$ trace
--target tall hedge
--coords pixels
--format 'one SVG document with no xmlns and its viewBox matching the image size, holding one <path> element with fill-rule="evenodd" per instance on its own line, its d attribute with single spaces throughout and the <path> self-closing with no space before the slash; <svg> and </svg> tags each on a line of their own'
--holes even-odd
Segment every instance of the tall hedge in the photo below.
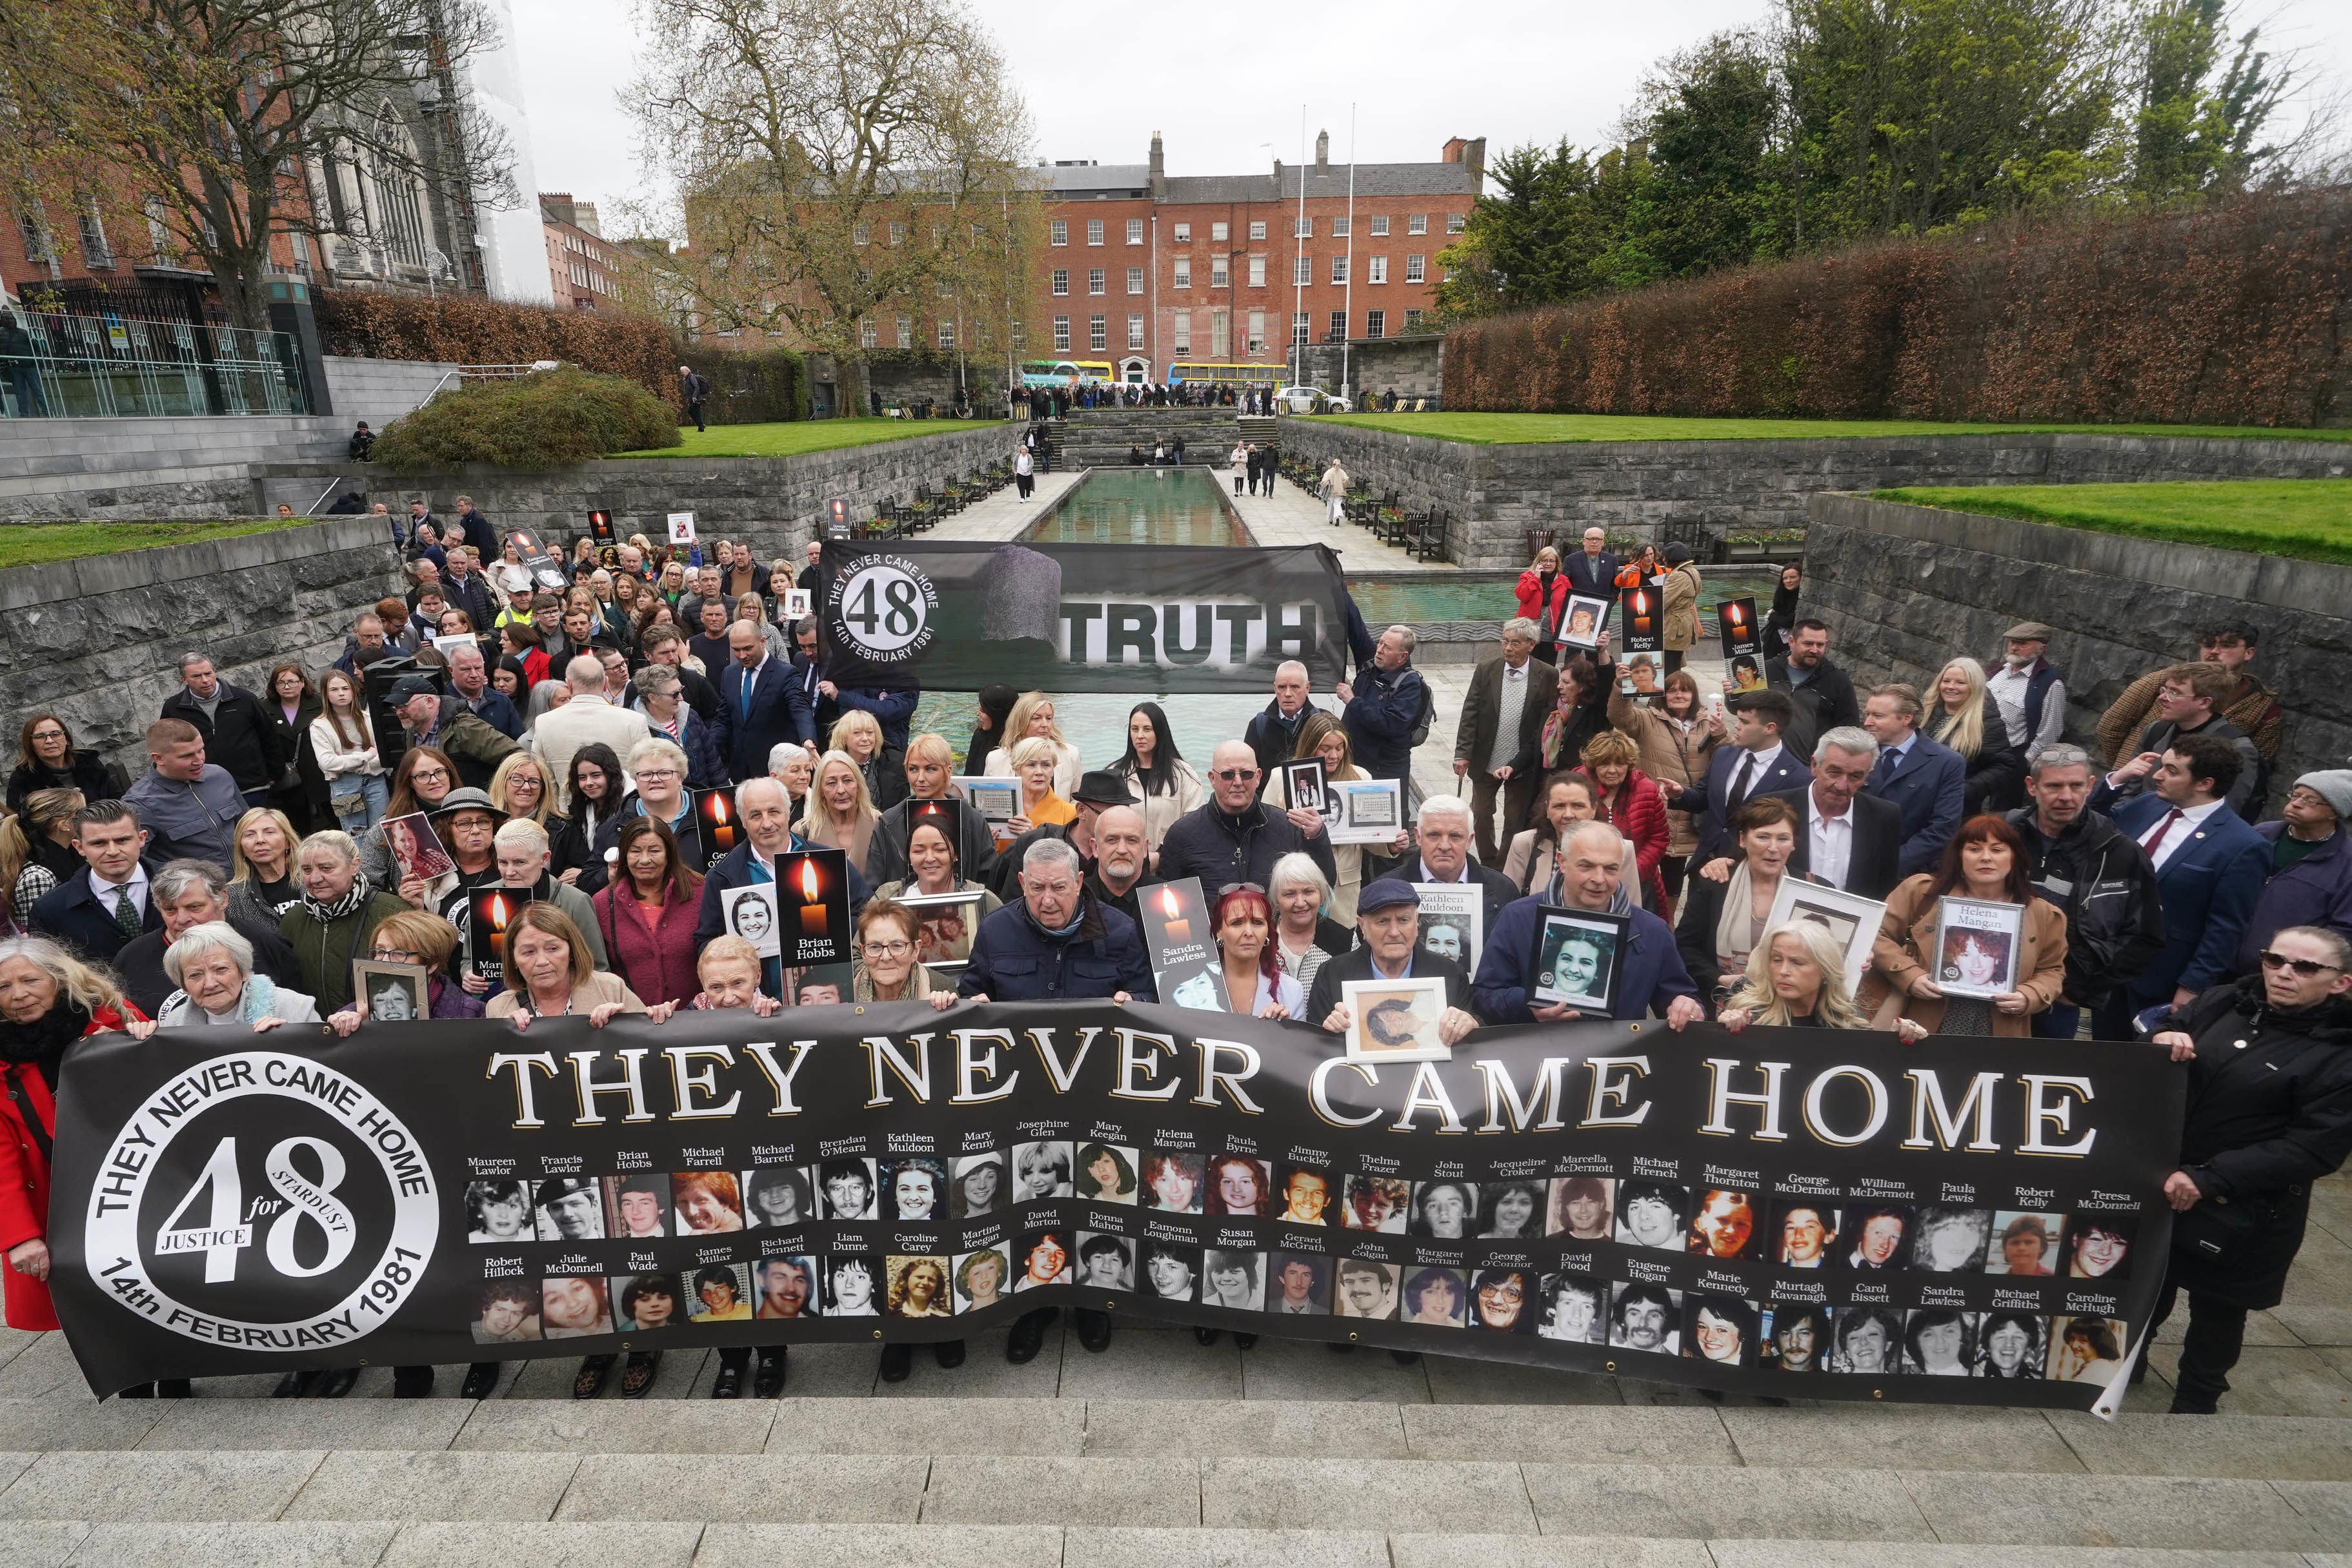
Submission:
<svg viewBox="0 0 2352 1568">
<path fill-rule="evenodd" d="M 1454 329 L 1444 342 L 1444 383 L 1448 407 L 1493 411 L 2168 423 L 2309 427 L 2352 423 L 2352 353 L 2345 300 L 2352 296 L 2352 193 L 2338 191 L 2243 199 L 2189 213 L 2007 229 L 1933 241 L 1890 241 L 1570 305 L 1530 310 Z"/>
<path fill-rule="evenodd" d="M 529 306 L 470 296 L 414 297 L 340 289 L 314 294 L 318 321 L 326 353 L 384 359 L 481 364 L 528 363 L 547 358 L 631 380 L 677 405 L 677 355 L 668 328 L 656 320 L 620 313 Z"/>
<path fill-rule="evenodd" d="M 709 424 L 727 425 L 803 420 L 811 418 L 811 381 L 806 355 L 778 348 L 739 351 L 699 342 L 681 351 L 677 363 L 689 363 L 710 383 L 712 391 L 705 410 Z"/>
</svg>

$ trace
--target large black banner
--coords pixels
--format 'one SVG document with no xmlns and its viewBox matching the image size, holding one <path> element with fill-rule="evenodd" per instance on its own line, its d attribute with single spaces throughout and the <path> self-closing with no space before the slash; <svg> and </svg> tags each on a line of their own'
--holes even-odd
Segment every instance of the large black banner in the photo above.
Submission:
<svg viewBox="0 0 2352 1568">
<path fill-rule="evenodd" d="M 51 1217 L 58 1309 L 91 1387 L 299 1366 L 438 1363 L 701 1345 L 954 1338 L 1047 1305 L 1785 1395 L 2084 1407 L 2120 1398 L 2126 1360 L 2146 1328 L 2166 1257 L 2183 1077 L 2153 1047 L 1973 1039 L 1902 1047 L 1887 1035 L 1598 1023 L 1483 1031 L 1440 1063 L 1358 1063 L 1313 1028 L 1157 1005 L 837 1006 L 639 1022 L 370 1024 L 341 1044 L 292 1028 L 231 1039 L 215 1028 L 91 1039 L 67 1058 Z"/>
<path fill-rule="evenodd" d="M 824 547 L 818 614 L 826 676 L 852 688 L 974 689 L 997 681 L 1057 690 L 1266 691 L 1277 664 L 1298 658 L 1322 687 L 1346 678 L 1346 588 L 1334 554 L 1320 546 L 1263 548 L 1008 542 L 901 542 L 882 545 L 828 540 Z"/>
</svg>

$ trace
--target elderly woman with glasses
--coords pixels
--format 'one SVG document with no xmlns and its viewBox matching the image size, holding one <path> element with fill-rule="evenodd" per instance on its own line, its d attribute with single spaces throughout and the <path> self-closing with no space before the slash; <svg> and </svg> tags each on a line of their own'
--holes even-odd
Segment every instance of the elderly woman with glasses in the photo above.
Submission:
<svg viewBox="0 0 2352 1568">
<path fill-rule="evenodd" d="M 941 988 L 914 956 L 919 923 L 915 911 L 894 900 L 877 896 L 868 900 L 856 921 L 857 944 L 853 979 L 855 1002 L 920 1000 L 943 1012 L 958 999 L 952 986 Z"/>
<path fill-rule="evenodd" d="M 226 921 L 209 921 L 192 926 L 165 950 L 162 962 L 166 976 L 177 988 L 163 1002 L 153 1023 L 131 1026 L 131 1033 L 142 1037 L 160 1026 L 205 1025 L 250 1027 L 257 1034 L 290 1023 L 316 1023 L 320 1020 L 313 996 L 277 986 L 268 976 L 255 973 L 252 943 Z"/>
</svg>

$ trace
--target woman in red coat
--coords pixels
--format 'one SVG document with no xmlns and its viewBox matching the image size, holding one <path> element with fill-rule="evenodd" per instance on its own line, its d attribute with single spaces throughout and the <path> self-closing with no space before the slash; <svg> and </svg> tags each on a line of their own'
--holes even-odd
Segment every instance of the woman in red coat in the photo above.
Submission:
<svg viewBox="0 0 2352 1568">
<path fill-rule="evenodd" d="M 86 966 L 55 942 L 38 937 L 0 941 L 0 1255 L 5 1255 L 5 1316 L 8 1327 L 35 1332 L 59 1328 L 47 1285 L 50 1260 L 46 1237 L 57 1082 L 62 1057 L 78 1040 L 145 1018 L 103 973 Z"/>
<path fill-rule="evenodd" d="M 1559 627 L 1564 624 L 1570 587 L 1558 551 L 1548 544 L 1537 552 L 1529 568 L 1522 572 L 1517 585 L 1517 616 L 1536 622 L 1539 630 L 1534 656 L 1547 663 L 1556 662 L 1556 639 Z"/>
<path fill-rule="evenodd" d="M 1613 825 L 1634 847 L 1646 907 L 1664 915 L 1667 906 L 1660 867 L 1670 839 L 1663 793 L 1655 782 L 1638 768 L 1639 745 L 1630 737 L 1613 729 L 1596 733 L 1581 749 L 1580 772 L 1592 781 L 1597 797 L 1598 819 Z"/>
<path fill-rule="evenodd" d="M 593 896 L 593 907 L 612 969 L 648 1007 L 663 1002 L 684 1005 L 698 992 L 695 933 L 703 877 L 682 863 L 677 843 L 667 826 L 639 815 L 622 821 L 615 847 L 618 858 L 608 884 Z"/>
</svg>

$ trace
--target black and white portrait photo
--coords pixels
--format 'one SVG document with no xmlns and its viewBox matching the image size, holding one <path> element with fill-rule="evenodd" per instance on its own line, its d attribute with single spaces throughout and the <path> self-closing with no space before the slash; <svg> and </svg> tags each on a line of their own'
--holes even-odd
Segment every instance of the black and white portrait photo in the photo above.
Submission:
<svg viewBox="0 0 2352 1568">
<path fill-rule="evenodd" d="M 1003 1154 L 992 1152 L 960 1157 L 954 1162 L 951 1194 L 951 1212 L 954 1218 L 968 1219 L 995 1213 L 1003 1203 L 1005 1192 L 1005 1163 Z"/>
<path fill-rule="evenodd" d="M 1483 952 L 1485 906 L 1481 889 L 1471 883 L 1413 883 L 1420 900 L 1416 912 L 1418 951 L 1461 964 L 1475 973 Z"/>
<path fill-rule="evenodd" d="M 1318 757 L 1285 763 L 1281 767 L 1288 803 L 1292 808 L 1308 810 L 1323 816 L 1327 810 L 1324 765 Z"/>
<path fill-rule="evenodd" d="M 1099 1142 L 1087 1142 L 1077 1147 L 1075 1178 L 1076 1195 L 1093 1201 L 1133 1205 L 1138 1201 L 1138 1159 L 1135 1148 Z"/>
<path fill-rule="evenodd" d="M 1682 1293 L 1647 1283 L 1621 1283 L 1616 1286 L 1609 1321 L 1608 1342 L 1612 1347 L 1668 1355 L 1679 1354 Z"/>
<path fill-rule="evenodd" d="M 1986 1209 L 1930 1205 L 1918 1210 L 1911 1263 L 1912 1268 L 1937 1273 L 1974 1273 L 1981 1270 L 1991 1229 L 1992 1212 Z"/>
<path fill-rule="evenodd" d="M 1256 1310 L 1262 1309 L 1265 1295 L 1264 1258 L 1260 1253 L 1245 1249 L 1212 1247 L 1207 1250 L 1199 1291 L 1200 1303 L 1239 1310 Z"/>
<path fill-rule="evenodd" d="M 1131 1241 L 1107 1233 L 1077 1232 L 1076 1284 L 1099 1289 L 1128 1290 L 1134 1287 L 1134 1249 Z"/>
<path fill-rule="evenodd" d="M 1139 1288 L 1143 1294 L 1165 1300 L 1191 1302 L 1201 1278 L 1202 1248 L 1156 1237 L 1142 1243 Z"/>
<path fill-rule="evenodd" d="M 1065 1142 L 1030 1142 L 1014 1144 L 1013 1153 L 1013 1172 L 1015 1201 L 1025 1202 L 1068 1197 L 1073 1194 L 1071 1143 Z"/>
<path fill-rule="evenodd" d="M 1879 1272 L 1903 1268 L 1908 1259 L 1907 1243 L 1912 1228 L 1912 1210 L 1906 1205 L 1882 1205 L 1864 1208 L 1850 1207 L 1843 1211 L 1839 1248 L 1845 1268 L 1860 1272 Z"/>
<path fill-rule="evenodd" d="M 623 1176 L 608 1176 L 603 1180 L 608 1236 L 614 1240 L 644 1240 L 666 1237 L 671 1233 L 670 1184 L 667 1174 L 651 1173 Z"/>
<path fill-rule="evenodd" d="M 1612 1179 L 1591 1176 L 1554 1177 L 1549 1184 L 1549 1210 L 1544 1231 L 1550 1236 L 1564 1235 L 1580 1241 L 1599 1241 L 1610 1239 L 1614 1213 L 1614 1192 L 1616 1184 Z"/>
<path fill-rule="evenodd" d="M 1332 1265 L 1329 1259 L 1315 1255 L 1280 1250 L 1271 1255 L 1272 1271 L 1268 1285 L 1265 1310 L 1272 1313 L 1293 1315 L 1328 1315 L 1330 1310 Z"/>
<path fill-rule="evenodd" d="M 925 1155 L 885 1160 L 879 1167 L 886 1216 L 891 1220 L 918 1222 L 948 1218 L 947 1173 L 944 1162 Z"/>
<path fill-rule="evenodd" d="M 526 1279 L 508 1279 L 490 1282 L 478 1293 L 471 1331 L 475 1342 L 486 1344 L 518 1343 L 541 1340 L 540 1291 L 536 1282 Z"/>
<path fill-rule="evenodd" d="M 1838 1240 L 1838 1212 L 1827 1200 L 1807 1197 L 1780 1199 L 1774 1207 L 1770 1240 L 1773 1259 L 1787 1268 L 1818 1269 L 1827 1267 Z"/>
<path fill-rule="evenodd" d="M 1977 1350 L 1975 1342 L 1977 1314 L 1947 1308 L 1912 1310 L 1906 1326 L 1904 1371 L 1921 1375 L 1964 1377 L 1972 1375 Z"/>
<path fill-rule="evenodd" d="M 1543 910 L 1538 925 L 1530 1002 L 1538 1005 L 1562 1005 L 1606 1017 L 1613 1006 L 1615 986 L 1630 922 L 1623 917 L 1549 909 Z"/>
<path fill-rule="evenodd" d="M 1829 1370 L 1846 1373 L 1889 1374 L 1900 1371 L 1904 1344 L 1904 1328 L 1896 1312 L 1884 1308 L 1842 1308 L 1836 1314 L 1834 1331 L 1835 1346 Z"/>
<path fill-rule="evenodd" d="M 774 884 L 758 883 L 720 890 L 725 930 L 750 942 L 762 958 L 782 956 Z"/>
<path fill-rule="evenodd" d="M 2017 1380 L 2039 1380 L 2044 1378 L 2048 1327 L 2047 1320 L 2036 1314 L 1998 1310 L 1983 1313 L 1978 1325 L 1976 1375 L 1988 1378 Z"/>
<path fill-rule="evenodd" d="M 1419 1183 L 1414 1189 L 1409 1233 L 1417 1237 L 1444 1240 L 1466 1240 L 1476 1235 L 1478 1191 L 1473 1183 L 1453 1180 Z"/>
<path fill-rule="evenodd" d="M 1683 1216 L 1688 1202 L 1688 1190 L 1681 1185 L 1645 1179 L 1629 1179 L 1617 1184 L 1618 1216 L 1615 1238 L 1620 1244 L 1679 1251 L 1684 1247 Z"/>
<path fill-rule="evenodd" d="M 467 1185 L 466 1196 L 469 1242 L 490 1245 L 514 1245 L 535 1239 L 532 1196 L 521 1182 L 499 1180 L 473 1182 Z"/>
<path fill-rule="evenodd" d="M 1400 1312 L 1400 1270 L 1397 1265 L 1355 1258 L 1340 1258 L 1335 1268 L 1335 1316 L 1378 1320 L 1395 1320 Z"/>
<path fill-rule="evenodd" d="M 831 1254 L 825 1260 L 824 1313 L 833 1317 L 878 1316 L 881 1289 L 881 1264 L 877 1256 L 861 1253 Z"/>
<path fill-rule="evenodd" d="M 422 1020 L 429 1016 L 429 977 L 424 965 L 357 958 L 353 962 L 355 994 L 366 1003 L 366 1016 L 373 1022 L 389 1023 Z"/>
<path fill-rule="evenodd" d="M 1562 1272 L 1543 1277 L 1540 1320 L 1535 1331 L 1540 1337 L 1572 1343 L 1597 1344 L 1604 1342 L 1606 1317 L 1605 1285 L 1588 1277 Z"/>
<path fill-rule="evenodd" d="M 1479 1190 L 1480 1212 L 1475 1234 L 1483 1239 L 1539 1240 L 1543 1233 L 1546 1184 L 1542 1180 L 1528 1181 L 1508 1180 L 1481 1184 Z"/>
<path fill-rule="evenodd" d="M 1462 1270 L 1441 1267 L 1408 1268 L 1403 1276 L 1402 1321 L 1421 1326 L 1455 1328 L 1463 1326 L 1467 1308 L 1468 1292 Z"/>
<path fill-rule="evenodd" d="M 602 1239 L 604 1234 L 602 1197 L 595 1181 L 583 1178 L 561 1178 L 540 1182 L 534 1194 L 538 1236 L 540 1240 L 571 1242 Z"/>
<path fill-rule="evenodd" d="M 781 1229 L 800 1226 L 816 1217 L 806 1172 L 793 1166 L 764 1166 L 745 1173 L 742 1181 L 747 1223 L 753 1228 Z"/>
<path fill-rule="evenodd" d="M 859 1158 L 837 1158 L 823 1162 L 815 1168 L 824 1218 L 834 1220 L 877 1220 L 876 1162 Z"/>
</svg>

